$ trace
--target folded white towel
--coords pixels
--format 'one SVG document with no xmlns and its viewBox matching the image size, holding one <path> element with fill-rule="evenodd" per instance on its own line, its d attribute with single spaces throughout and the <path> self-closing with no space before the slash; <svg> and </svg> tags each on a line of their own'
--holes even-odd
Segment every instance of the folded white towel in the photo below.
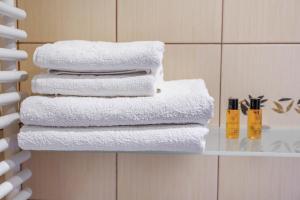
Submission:
<svg viewBox="0 0 300 200">
<path fill-rule="evenodd" d="M 181 80 L 165 82 L 160 85 L 163 91 L 152 97 L 142 97 L 136 98 L 124 97 L 110 98 L 88 97 L 52 97 L 32 96 L 27 98 L 22 102 L 20 110 L 21 120 L 25 125 L 54 126 L 66 127 L 95 126 L 139 125 L 142 124 L 174 124 L 197 123 L 205 125 L 212 118 L 213 112 L 213 98 L 209 95 L 203 80 Z"/>
<path fill-rule="evenodd" d="M 18 135 L 18 143 L 21 148 L 25 150 L 45 150 L 68 151 L 140 151 L 174 152 L 202 152 L 205 146 L 205 140 L 204 136 L 208 133 L 208 129 L 199 125 L 164 125 L 159 126 L 135 126 L 113 127 L 68 128 L 56 128 L 50 127 L 24 126 Z"/>
<path fill-rule="evenodd" d="M 164 45 L 162 42 L 154 41 L 147 41 L 123 43 L 102 42 L 98 42 L 78 40 L 72 40 L 68 41 L 61 41 L 50 44 L 46 44 L 41 46 L 36 49 L 33 56 L 33 60 L 36 65 L 43 68 L 66 71 L 89 72 L 106 72 L 128 70 L 143 70 L 148 72 L 150 71 L 155 73 L 158 68 L 162 65 L 162 61 L 164 49 Z"/>
<path fill-rule="evenodd" d="M 94 76 L 96 75 L 58 75 L 50 73 L 45 74 L 40 74 L 33 77 L 31 86 L 34 93 L 42 94 L 61 95 L 88 96 L 117 97 L 115 96 L 152 96 L 156 93 L 158 89 L 158 85 L 162 78 L 158 78 L 150 74 L 136 75 L 132 74 L 108 75 Z"/>
</svg>

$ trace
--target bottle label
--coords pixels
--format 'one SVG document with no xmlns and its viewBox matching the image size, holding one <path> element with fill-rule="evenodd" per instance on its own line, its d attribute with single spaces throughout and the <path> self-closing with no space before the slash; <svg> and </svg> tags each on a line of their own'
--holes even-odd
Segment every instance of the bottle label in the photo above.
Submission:
<svg viewBox="0 0 300 200">
<path fill-rule="evenodd" d="M 239 110 L 227 110 L 227 113 L 226 118 L 227 116 L 226 125 L 226 137 L 229 138 L 238 138 L 239 136 L 239 128 L 240 114 Z"/>
<path fill-rule="evenodd" d="M 261 136 L 262 123 L 262 119 L 261 110 L 248 110 L 248 138 L 253 139 L 259 139 Z"/>
</svg>

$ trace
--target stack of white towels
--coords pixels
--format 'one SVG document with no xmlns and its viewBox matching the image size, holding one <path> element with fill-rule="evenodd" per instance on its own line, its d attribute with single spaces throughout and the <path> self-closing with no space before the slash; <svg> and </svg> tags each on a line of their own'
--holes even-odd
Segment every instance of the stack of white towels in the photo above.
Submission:
<svg viewBox="0 0 300 200">
<path fill-rule="evenodd" d="M 208 132 L 206 125 L 212 117 L 214 100 L 209 94 L 203 80 L 191 80 L 163 81 L 163 70 L 162 63 L 164 48 L 164 43 L 155 41 L 143 42 L 117 43 L 83 41 L 62 41 L 51 44 L 46 44 L 36 49 L 33 58 L 34 63 L 39 67 L 48 69 L 48 73 L 36 75 L 32 81 L 32 92 L 42 95 L 28 97 L 22 102 L 20 112 L 21 120 L 24 125 L 21 129 L 18 138 L 19 145 L 22 149 L 29 150 L 85 151 L 127 151 L 188 152 L 202 152 L 205 146 L 205 136 Z"/>
</svg>

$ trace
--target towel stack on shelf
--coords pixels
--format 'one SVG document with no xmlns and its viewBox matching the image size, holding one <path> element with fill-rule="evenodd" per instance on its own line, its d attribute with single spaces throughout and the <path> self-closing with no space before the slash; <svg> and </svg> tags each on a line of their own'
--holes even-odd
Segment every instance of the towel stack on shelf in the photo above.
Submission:
<svg viewBox="0 0 300 200">
<path fill-rule="evenodd" d="M 205 146 L 205 136 L 208 132 L 206 125 L 212 117 L 213 109 L 213 99 L 209 94 L 203 80 L 193 80 L 163 81 L 163 74 L 162 63 L 164 48 L 164 44 L 160 42 L 142 42 L 118 43 L 79 41 L 63 41 L 52 44 L 47 44 L 37 48 L 34 54 L 34 62 L 37 66 L 49 69 L 48 73 L 35 76 L 32 81 L 32 88 L 33 92 L 49 96 L 33 96 L 24 100 L 21 105 L 21 120 L 24 124 L 18 137 L 20 148 L 31 150 L 89 151 L 164 151 L 187 152 L 202 152 Z"/>
</svg>

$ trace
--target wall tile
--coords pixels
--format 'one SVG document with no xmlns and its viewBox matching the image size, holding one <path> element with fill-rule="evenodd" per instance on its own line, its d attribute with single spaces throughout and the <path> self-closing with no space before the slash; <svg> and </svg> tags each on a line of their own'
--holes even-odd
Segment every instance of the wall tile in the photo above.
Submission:
<svg viewBox="0 0 300 200">
<path fill-rule="evenodd" d="M 114 200 L 116 199 L 116 155 L 113 153 L 87 152 L 33 152 L 32 158 L 23 165 L 22 167 L 32 169 L 33 177 L 26 182 L 25 187 L 30 187 L 33 191 L 32 199 L 63 200 L 93 200 L 97 199 Z"/>
<path fill-rule="evenodd" d="M 27 42 L 52 42 L 58 40 L 83 39 L 92 40 L 116 41 L 116 1 L 112 0 L 33 0 L 18 0 L 18 7 L 19 7 L 27 11 L 27 19 L 19 21 L 19 27 L 27 31 L 28 35 Z"/>
<path fill-rule="evenodd" d="M 264 200 L 268 199 L 277 200 L 296 200 L 300 199 L 300 190 L 298 189 L 298 185 L 300 177 L 299 169 L 300 161 L 298 158 L 279 158 L 257 157 L 256 158 L 250 157 L 221 157 L 219 161 L 219 200 Z"/>
<path fill-rule="evenodd" d="M 224 5 L 223 38 L 224 42 L 240 42 L 245 43 L 249 42 L 260 43 L 287 43 L 300 42 L 300 16 L 299 12 L 300 8 L 300 0 L 229 0 L 225 0 Z"/>
<path fill-rule="evenodd" d="M 203 199 L 212 200 L 217 200 L 217 157 L 213 156 L 181 155 L 147 154 L 122 153 L 118 155 L 118 199 L 121 200 L 173 200 L 184 200 L 182 199 L 195 200 Z"/>
<path fill-rule="evenodd" d="M 118 2 L 118 40 L 121 41 L 144 40 L 160 40 L 165 42 L 180 43 L 207 42 L 220 42 L 221 36 L 221 26 L 222 4 L 221 0 L 152 0 L 122 0 Z"/>
</svg>

